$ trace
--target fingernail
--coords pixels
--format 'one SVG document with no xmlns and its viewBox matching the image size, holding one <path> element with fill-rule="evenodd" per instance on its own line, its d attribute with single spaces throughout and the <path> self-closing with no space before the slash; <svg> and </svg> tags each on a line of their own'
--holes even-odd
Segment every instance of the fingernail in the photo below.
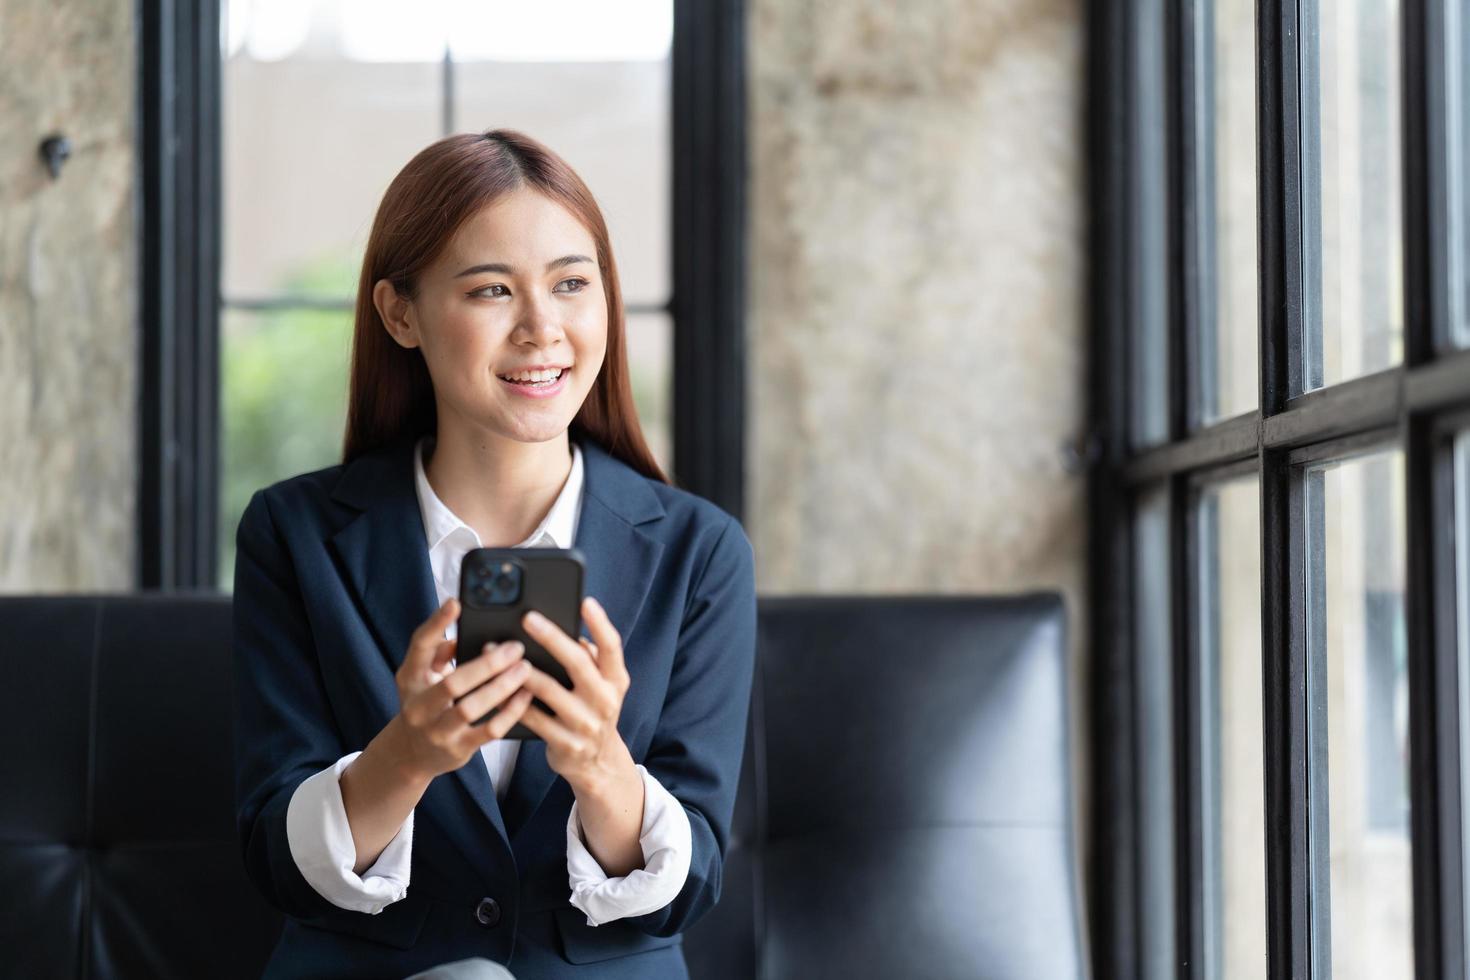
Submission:
<svg viewBox="0 0 1470 980">
<path fill-rule="evenodd" d="M 525 650 L 524 644 L 519 641 L 512 641 L 507 644 L 507 648 L 510 655 L 514 657 L 518 657 L 523 655 Z"/>
<path fill-rule="evenodd" d="M 532 626 L 542 626 L 546 621 L 545 617 L 533 610 L 526 613 L 526 622 Z"/>
</svg>

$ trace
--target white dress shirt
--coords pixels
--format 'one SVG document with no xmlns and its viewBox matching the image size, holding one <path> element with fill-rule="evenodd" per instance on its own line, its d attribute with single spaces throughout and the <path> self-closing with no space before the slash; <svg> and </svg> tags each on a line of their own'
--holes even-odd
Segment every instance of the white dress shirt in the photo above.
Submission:
<svg viewBox="0 0 1470 980">
<path fill-rule="evenodd" d="M 412 811 L 376 860 L 361 876 L 355 874 L 356 852 L 340 791 L 340 774 L 361 752 L 355 750 L 300 784 L 288 804 L 287 833 L 291 854 L 307 883 L 338 907 L 374 914 L 408 894 L 414 817 Z M 570 903 L 586 914 L 589 927 L 658 910 L 674 899 L 685 884 L 692 855 L 691 828 L 684 808 L 642 764 L 636 766 L 644 782 L 644 809 L 639 841 L 646 865 L 623 877 L 609 878 L 587 848 L 574 799 L 566 826 Z M 422 455 L 433 447 L 433 435 L 420 438 L 414 454 L 415 485 L 428 545 L 430 563 L 439 603 L 458 594 L 460 567 L 467 551 L 482 546 L 477 532 L 457 517 L 436 495 L 426 477 Z M 571 473 L 548 513 L 531 535 L 515 547 L 572 547 L 581 502 L 583 479 L 582 453 L 573 441 Z M 499 801 L 504 799 L 522 742 L 499 738 L 483 744 L 480 751 Z M 445 638 L 457 636 L 457 623 L 451 623 Z"/>
</svg>

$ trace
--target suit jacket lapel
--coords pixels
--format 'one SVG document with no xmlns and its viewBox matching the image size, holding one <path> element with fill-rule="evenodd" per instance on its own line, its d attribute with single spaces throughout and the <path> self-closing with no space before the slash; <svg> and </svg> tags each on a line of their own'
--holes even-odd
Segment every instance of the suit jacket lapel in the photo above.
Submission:
<svg viewBox="0 0 1470 980">
<path fill-rule="evenodd" d="M 342 560 L 350 584 L 357 593 L 364 617 L 375 632 L 389 671 L 366 669 L 363 677 L 380 712 L 379 729 L 395 716 L 400 706 L 394 675 L 402 663 L 412 632 L 439 607 L 419 505 L 414 485 L 412 452 L 417 438 L 406 438 L 361 457 L 347 467 L 332 496 L 364 510 L 334 535 L 331 541 Z M 509 848 L 509 839 L 483 756 L 478 752 L 453 775 Z"/>
<path fill-rule="evenodd" d="M 637 649 L 630 642 L 664 545 L 639 530 L 637 525 L 663 517 L 663 506 L 642 476 L 589 439 L 581 439 L 585 482 L 573 546 L 582 554 L 586 568 L 584 591 L 602 603 L 623 640 L 630 668 Z M 528 822 L 558 777 L 546 761 L 546 744 L 540 740 L 528 740 L 522 744 L 502 807 L 506 826 L 512 840 Z M 627 732 L 621 719 L 619 727 L 626 739 Z M 591 636 L 584 623 L 582 635 Z"/>
</svg>

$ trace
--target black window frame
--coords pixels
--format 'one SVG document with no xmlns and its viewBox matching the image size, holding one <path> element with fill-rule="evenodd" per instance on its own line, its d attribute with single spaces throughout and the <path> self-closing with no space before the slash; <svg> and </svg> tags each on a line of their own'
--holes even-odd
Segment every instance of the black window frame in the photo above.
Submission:
<svg viewBox="0 0 1470 980">
<path fill-rule="evenodd" d="M 221 531 L 218 525 L 220 423 L 219 419 L 221 68 L 219 3 L 138 0 L 138 101 L 140 334 L 139 461 L 136 581 L 144 589 L 216 589 L 216 563 Z M 745 0 L 721 0 L 708 4 L 675 3 L 671 62 L 671 213 L 672 290 L 667 306 L 629 305 L 629 312 L 668 312 L 673 323 L 672 480 L 744 519 L 745 387 L 744 327 L 746 142 L 745 136 L 746 8 Z M 452 128 L 452 71 L 446 62 L 442 121 Z M 281 301 L 270 297 L 231 300 L 239 308 L 271 308 Z M 340 300 L 291 300 L 289 305 L 342 307 Z"/>
<path fill-rule="evenodd" d="M 1314 176 L 1303 169 L 1299 28 L 1312 0 L 1259 0 L 1256 4 L 1259 405 L 1253 412 L 1195 427 L 1200 305 L 1212 282 L 1192 169 L 1201 145 L 1193 41 L 1203 0 L 1127 0 L 1088 6 L 1090 391 L 1089 564 L 1093 820 L 1089 844 L 1089 915 L 1098 978 L 1145 976 L 1148 910 L 1141 881 L 1160 833 L 1173 842 L 1175 967 L 1168 976 L 1206 977 L 1198 743 L 1198 590 L 1194 496 L 1201 480 L 1254 472 L 1260 487 L 1268 969 L 1272 978 L 1313 976 L 1308 757 L 1301 488 L 1303 464 L 1392 444 L 1404 450 L 1407 497 L 1405 614 L 1408 625 L 1413 941 L 1417 977 L 1463 976 L 1467 967 L 1460 730 L 1467 722 L 1458 692 L 1452 436 L 1470 423 L 1470 350 L 1453 349 L 1449 338 L 1467 313 L 1466 167 L 1463 57 L 1470 54 L 1457 0 L 1402 0 L 1404 359 L 1396 367 L 1301 394 L 1304 285 L 1316 248 L 1303 234 L 1303 196 Z M 1159 827 L 1137 806 L 1146 777 L 1135 727 L 1144 710 L 1137 681 L 1132 501 L 1156 486 L 1170 499 L 1170 616 L 1175 804 L 1171 826 Z M 1134 448 L 1136 343 L 1157 309 L 1165 309 L 1167 441 Z M 1161 56 L 1168 88 L 1162 107 L 1141 81 Z M 1160 234 L 1168 245 L 1166 262 L 1155 262 Z M 1139 178 L 1163 168 L 1163 185 Z"/>
</svg>

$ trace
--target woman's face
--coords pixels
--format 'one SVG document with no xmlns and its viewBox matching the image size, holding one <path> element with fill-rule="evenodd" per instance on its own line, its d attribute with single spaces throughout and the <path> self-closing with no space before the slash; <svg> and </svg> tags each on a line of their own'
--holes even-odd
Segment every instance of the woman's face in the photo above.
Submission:
<svg viewBox="0 0 1470 980">
<path fill-rule="evenodd" d="M 505 195 L 470 218 L 420 278 L 417 295 L 411 302 L 400 299 L 386 280 L 380 281 L 374 293 L 385 323 L 401 345 L 421 347 L 434 387 L 441 427 L 449 416 L 521 442 L 544 442 L 564 433 L 591 389 L 605 356 L 608 323 L 606 295 L 591 234 L 566 208 L 534 190 L 522 187 Z M 508 378 L 542 366 L 563 371 L 555 381 L 526 384 Z"/>
</svg>

